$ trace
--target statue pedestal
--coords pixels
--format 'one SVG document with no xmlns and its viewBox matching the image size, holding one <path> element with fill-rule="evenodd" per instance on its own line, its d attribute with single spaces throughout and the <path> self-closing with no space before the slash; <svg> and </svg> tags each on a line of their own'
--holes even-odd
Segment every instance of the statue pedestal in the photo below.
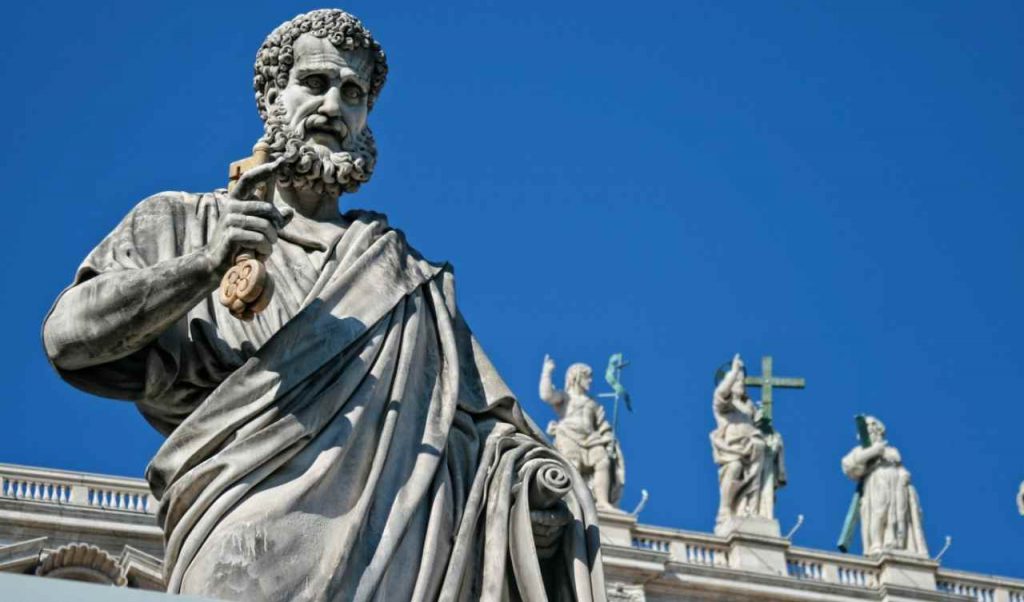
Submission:
<svg viewBox="0 0 1024 602">
<path fill-rule="evenodd" d="M 726 537 L 729 548 L 729 567 L 759 573 L 783 576 L 787 576 L 786 552 L 790 545 L 789 541 L 781 537 L 778 520 L 759 517 L 734 518 L 715 531 L 717 535 Z"/>
<path fill-rule="evenodd" d="M 601 538 L 600 539 L 602 545 L 609 544 L 629 547 L 632 546 L 632 532 L 637 524 L 637 519 L 634 515 L 612 509 L 598 509 Z"/>
<path fill-rule="evenodd" d="M 879 583 L 886 591 L 885 600 L 895 602 L 920 599 L 913 591 L 903 594 L 903 590 L 924 590 L 933 592 L 937 590 L 936 573 L 939 563 L 926 557 L 896 552 L 887 552 L 877 557 L 879 562 L 880 574 Z"/>
<path fill-rule="evenodd" d="M 726 537 L 734 533 L 740 533 L 751 535 L 780 538 L 781 534 L 780 526 L 777 520 L 754 516 L 748 517 L 739 517 L 731 519 L 719 527 L 715 527 L 715 535 Z"/>
</svg>

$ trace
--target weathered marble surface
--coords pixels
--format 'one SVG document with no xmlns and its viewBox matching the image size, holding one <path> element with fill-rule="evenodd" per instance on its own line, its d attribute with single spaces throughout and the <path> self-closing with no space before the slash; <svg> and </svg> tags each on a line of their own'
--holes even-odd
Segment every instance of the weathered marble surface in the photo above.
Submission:
<svg viewBox="0 0 1024 602">
<path fill-rule="evenodd" d="M 502 599 L 603 600 L 605 596 L 594 506 L 581 476 L 544 439 L 500 378 L 458 311 L 451 267 L 424 260 L 379 213 L 338 210 L 338 195 L 354 192 L 371 177 L 377 153 L 366 120 L 388 72 L 383 50 L 364 27 L 346 12 L 329 10 L 300 15 L 272 32 L 258 53 L 254 83 L 270 161 L 245 173 L 230 193 L 160 193 L 141 203 L 88 256 L 45 320 L 44 343 L 52 363 L 67 382 L 98 395 L 135 401 L 146 419 L 168 437 L 146 470 L 167 539 L 165 563 L 168 590 L 231 600 L 379 600 Z M 267 308 L 251 321 L 236 320 L 217 299 L 219 279 L 244 249 L 262 257 L 276 290 Z M 266 202 L 252 195 L 261 182 L 273 190 Z"/>
<path fill-rule="evenodd" d="M 555 446 L 562 455 L 571 462 L 587 482 L 600 509 L 614 509 L 620 500 L 625 481 L 625 466 L 621 448 L 606 417 L 604 407 L 589 396 L 593 378 L 593 370 L 589 365 L 578 363 L 571 365 L 566 372 L 564 390 L 559 390 L 553 385 L 552 376 L 555 366 L 554 360 L 545 355 L 539 386 L 539 395 L 544 402 L 552 406 L 560 420 L 549 422 L 547 433 L 553 437 Z"/>
<path fill-rule="evenodd" d="M 742 527 L 746 519 L 751 517 L 774 520 L 774 490 L 786 483 L 786 475 L 784 467 L 781 436 L 776 432 L 764 433 L 758 426 L 758 407 L 747 394 L 744 379 L 747 372 L 738 353 L 734 358 L 730 368 L 714 391 L 712 408 L 717 427 L 710 434 L 714 462 L 719 466 L 720 503 L 715 525 L 715 534 L 723 535 Z"/>
<path fill-rule="evenodd" d="M 898 552 L 927 557 L 928 553 L 923 530 L 921 509 L 917 493 L 910 481 L 911 474 L 903 465 L 899 451 L 887 442 L 885 425 L 872 415 L 865 418 L 872 446 L 866 448 L 856 447 L 843 458 L 841 464 L 844 473 L 853 480 L 863 479 L 863 491 L 860 508 L 860 520 L 864 554 L 877 555 L 886 552 Z"/>
</svg>

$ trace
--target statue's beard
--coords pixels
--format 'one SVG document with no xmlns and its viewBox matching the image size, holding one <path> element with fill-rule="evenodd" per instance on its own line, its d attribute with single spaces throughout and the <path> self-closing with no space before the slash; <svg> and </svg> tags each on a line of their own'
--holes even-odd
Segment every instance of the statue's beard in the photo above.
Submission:
<svg viewBox="0 0 1024 602">
<path fill-rule="evenodd" d="M 306 140 L 306 135 L 311 128 L 322 128 L 327 120 L 320 114 L 311 115 L 294 127 L 280 118 L 280 111 L 275 111 L 265 125 L 265 133 L 259 142 L 268 145 L 270 160 L 283 159 L 282 164 L 277 173 L 277 185 L 337 197 L 343 193 L 352 193 L 371 178 L 376 159 L 376 149 L 372 133 L 367 127 L 353 140 L 351 134 L 346 132 L 342 145 L 345 150 L 335 152 L 321 144 Z"/>
</svg>

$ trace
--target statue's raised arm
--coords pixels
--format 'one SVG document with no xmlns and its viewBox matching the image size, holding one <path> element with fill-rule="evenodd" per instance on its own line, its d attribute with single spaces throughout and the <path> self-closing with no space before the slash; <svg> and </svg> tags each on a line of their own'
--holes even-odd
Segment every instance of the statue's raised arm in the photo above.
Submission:
<svg viewBox="0 0 1024 602">
<path fill-rule="evenodd" d="M 272 178 L 275 165 L 267 164 L 244 174 L 235 188 L 218 202 L 220 218 L 207 243 L 189 252 L 172 257 L 159 257 L 159 247 L 182 246 L 175 238 L 175 228 L 169 227 L 161 234 L 154 232 L 175 223 L 174 208 L 158 195 L 138 206 L 101 244 L 80 267 L 74 283 L 58 299 L 44 322 L 43 341 L 47 355 L 58 369 L 68 371 L 104 365 L 127 357 L 145 348 L 210 294 L 241 251 L 250 249 L 263 258 L 271 254 L 280 228 L 288 221 L 273 203 L 251 198 L 256 185 Z"/>
<path fill-rule="evenodd" d="M 743 362 L 738 352 L 734 357 L 729 370 L 714 391 L 714 403 L 716 408 L 722 411 L 732 403 L 733 393 L 733 389 L 739 379 L 741 384 L 745 375 Z"/>
<path fill-rule="evenodd" d="M 539 385 L 539 397 L 546 403 L 552 406 L 556 413 L 559 417 L 563 416 L 567 397 L 565 391 L 559 390 L 555 386 L 552 381 L 552 377 L 555 367 L 555 362 L 549 355 L 545 354 Z"/>
</svg>

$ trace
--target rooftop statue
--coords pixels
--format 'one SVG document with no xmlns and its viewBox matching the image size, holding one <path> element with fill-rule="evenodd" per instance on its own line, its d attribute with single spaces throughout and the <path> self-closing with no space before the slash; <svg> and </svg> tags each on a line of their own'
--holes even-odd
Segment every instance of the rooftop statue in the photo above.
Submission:
<svg viewBox="0 0 1024 602">
<path fill-rule="evenodd" d="M 1024 481 L 1022 481 L 1019 488 L 1016 499 L 1019 513 L 1024 517 Z"/>
<path fill-rule="evenodd" d="M 554 360 L 545 355 L 539 386 L 539 394 L 542 400 L 552 406 L 560 419 L 549 424 L 547 431 L 554 439 L 555 448 L 571 462 L 588 483 L 594 495 L 599 509 L 614 509 L 620 500 L 625 478 L 625 471 L 621 448 L 606 417 L 604 408 L 589 396 L 589 391 L 593 378 L 593 371 L 589 365 L 581 363 L 572 364 L 566 371 L 564 390 L 559 390 L 552 384 L 552 374 L 555 368 Z"/>
<path fill-rule="evenodd" d="M 146 469 L 166 538 L 165 570 L 169 591 L 230 600 L 604 600 L 594 503 L 575 467 L 550 447 L 492 366 L 458 310 L 451 266 L 425 260 L 379 212 L 339 209 L 339 196 L 356 192 L 373 174 L 377 154 L 367 120 L 388 75 L 382 47 L 356 18 L 340 10 L 316 10 L 284 23 L 268 36 L 257 53 L 254 84 L 257 108 L 266 128 L 253 161 L 231 189 L 204 193 L 162 192 L 142 201 L 87 257 L 44 321 L 46 354 L 65 381 L 96 395 L 134 401 L 145 418 L 167 438 Z"/>
<path fill-rule="evenodd" d="M 841 461 L 842 470 L 851 479 L 861 481 L 860 517 L 863 551 L 865 555 L 876 555 L 885 552 L 900 552 L 927 557 L 928 553 L 923 530 L 921 509 L 916 490 L 910 482 L 910 473 L 903 465 L 899 451 L 888 443 L 884 423 L 872 416 L 865 416 L 865 420 L 868 437 L 867 446 L 859 446 L 851 450 Z"/>
<path fill-rule="evenodd" d="M 749 517 L 774 520 L 774 497 L 776 488 L 783 486 L 786 480 L 783 458 L 783 444 L 780 434 L 771 428 L 762 428 L 764 422 L 761 410 L 746 393 L 746 370 L 741 358 L 737 353 L 728 369 L 716 387 L 713 396 L 713 409 L 716 427 L 710 434 L 714 462 L 718 465 L 718 475 L 720 487 L 720 504 L 716 518 L 715 533 L 721 535 L 732 532 Z"/>
</svg>

